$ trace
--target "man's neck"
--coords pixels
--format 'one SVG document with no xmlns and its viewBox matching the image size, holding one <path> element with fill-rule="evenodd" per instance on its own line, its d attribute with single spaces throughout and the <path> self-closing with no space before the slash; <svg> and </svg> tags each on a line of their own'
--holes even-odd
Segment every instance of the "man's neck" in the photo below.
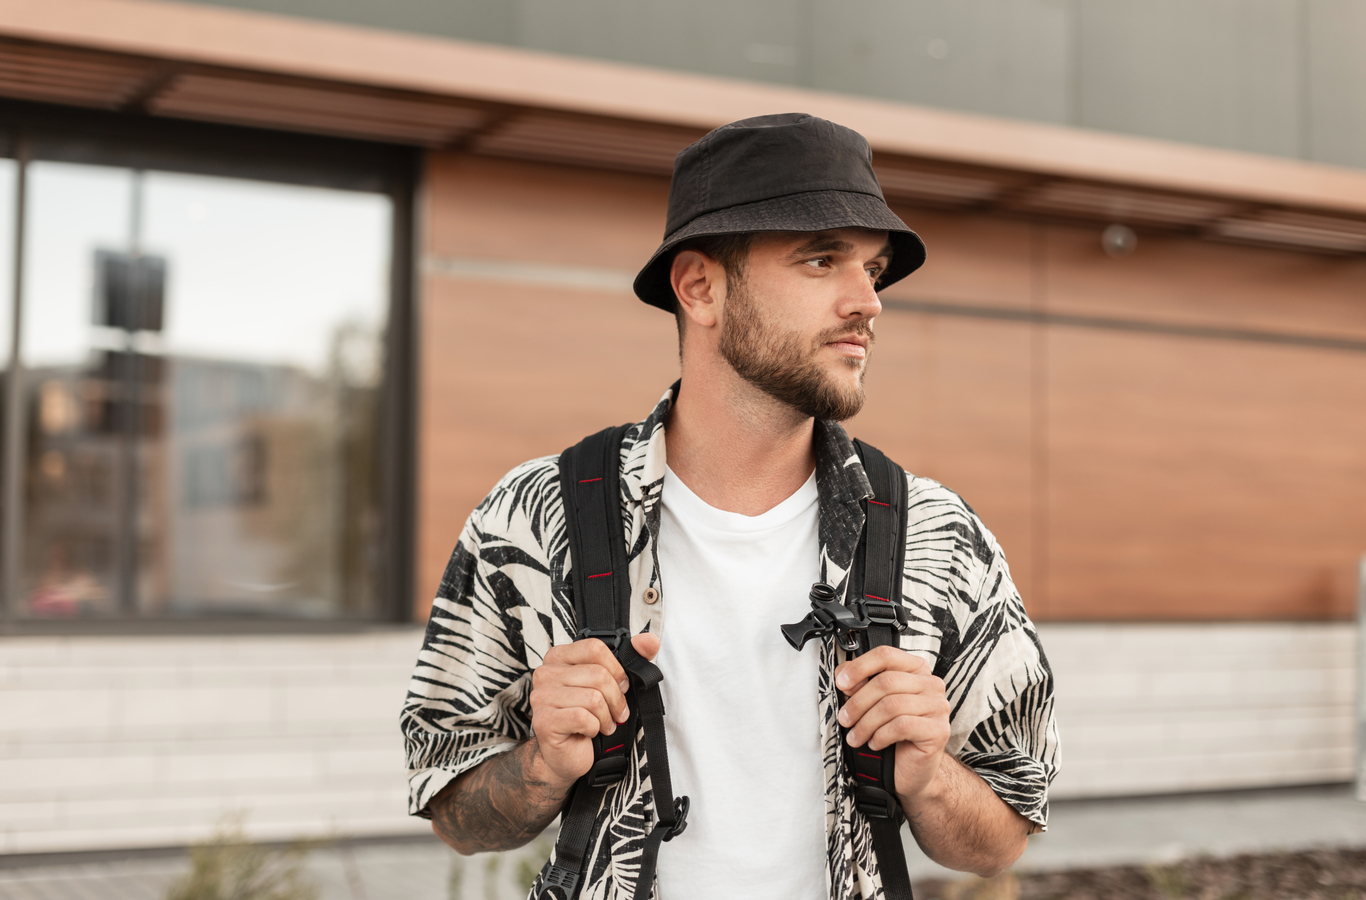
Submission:
<svg viewBox="0 0 1366 900">
<path fill-rule="evenodd" d="M 714 508 L 755 517 L 771 509 L 796 492 L 814 471 L 814 420 L 804 416 L 739 378 L 731 371 L 720 377 L 685 377 L 666 424 L 666 456 L 669 467 L 698 497 Z"/>
</svg>

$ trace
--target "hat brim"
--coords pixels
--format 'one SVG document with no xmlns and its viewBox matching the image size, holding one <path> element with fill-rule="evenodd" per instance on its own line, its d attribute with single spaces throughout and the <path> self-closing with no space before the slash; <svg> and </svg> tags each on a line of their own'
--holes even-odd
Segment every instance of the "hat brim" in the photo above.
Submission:
<svg viewBox="0 0 1366 900">
<path fill-rule="evenodd" d="M 635 294 L 644 302 L 669 312 L 673 312 L 675 299 L 670 277 L 673 252 L 684 242 L 697 237 L 754 232 L 814 232 L 853 227 L 887 231 L 893 253 L 888 268 L 879 280 L 879 290 L 902 279 L 920 267 L 925 260 L 925 247 L 920 238 L 888 208 L 881 198 L 870 194 L 832 190 L 792 194 L 719 210 L 695 218 L 667 237 L 636 277 L 633 285 Z"/>
</svg>

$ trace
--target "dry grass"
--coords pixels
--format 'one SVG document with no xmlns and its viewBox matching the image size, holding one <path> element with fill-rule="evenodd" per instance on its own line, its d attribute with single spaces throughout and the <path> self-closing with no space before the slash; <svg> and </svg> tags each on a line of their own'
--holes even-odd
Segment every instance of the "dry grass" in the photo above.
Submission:
<svg viewBox="0 0 1366 900">
<path fill-rule="evenodd" d="M 915 885 L 916 900 L 1366 900 L 1366 849 L 1341 849 L 1214 859 L 1202 858 L 1161 866 L 1134 866 L 1047 873 L 1007 873 L 994 879 L 969 878 L 951 882 L 925 881 Z"/>
<path fill-rule="evenodd" d="M 304 860 L 313 845 L 300 845 L 284 850 L 276 850 L 248 841 L 242 828 L 241 817 L 233 817 L 225 821 L 208 841 L 189 848 L 191 867 L 189 872 L 170 886 L 165 900 L 317 900 L 320 891 L 308 878 L 303 869 Z"/>
</svg>

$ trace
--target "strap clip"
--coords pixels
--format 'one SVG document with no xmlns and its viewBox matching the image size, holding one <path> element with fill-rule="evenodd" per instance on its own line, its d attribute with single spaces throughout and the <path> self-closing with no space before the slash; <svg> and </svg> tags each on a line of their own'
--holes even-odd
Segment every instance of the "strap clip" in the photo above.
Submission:
<svg viewBox="0 0 1366 900">
<path fill-rule="evenodd" d="M 894 795 L 880 787 L 860 784 L 855 787 L 854 796 L 856 808 L 867 817 L 873 819 L 898 819 L 902 813 L 900 806 Z"/>
<path fill-rule="evenodd" d="M 812 586 L 809 598 L 813 609 L 801 622 L 781 626 L 781 630 L 791 646 L 800 651 L 808 640 L 818 636 L 833 634 L 841 647 L 851 653 L 859 650 L 858 635 L 874 625 L 884 625 L 896 628 L 900 632 L 906 632 L 908 625 L 905 610 L 899 605 L 886 600 L 866 597 L 856 602 L 857 613 L 839 601 L 833 587 L 820 581 Z"/>
<path fill-rule="evenodd" d="M 541 890 L 537 896 L 537 900 L 572 900 L 579 878 L 579 872 L 562 866 L 557 863 L 551 867 L 544 877 Z"/>
<path fill-rule="evenodd" d="M 587 775 L 589 786 L 594 788 L 610 786 L 619 782 L 625 775 L 628 767 L 626 757 L 621 755 L 603 757 L 595 762 Z"/>
<path fill-rule="evenodd" d="M 909 628 L 908 618 L 904 607 L 885 599 L 866 596 L 856 603 L 861 618 L 870 626 L 885 626 L 894 628 L 901 633 L 905 633 Z"/>
<path fill-rule="evenodd" d="M 667 842 L 681 834 L 686 830 L 688 814 L 690 809 L 690 799 L 687 795 L 676 798 L 674 804 L 675 820 L 663 837 L 663 841 Z M 662 822 L 656 827 L 664 827 Z"/>
<path fill-rule="evenodd" d="M 615 655 L 624 641 L 628 641 L 631 633 L 625 628 L 617 628 L 613 630 L 596 630 L 585 627 L 576 633 L 576 640 L 591 638 L 597 638 L 603 641 Z"/>
</svg>

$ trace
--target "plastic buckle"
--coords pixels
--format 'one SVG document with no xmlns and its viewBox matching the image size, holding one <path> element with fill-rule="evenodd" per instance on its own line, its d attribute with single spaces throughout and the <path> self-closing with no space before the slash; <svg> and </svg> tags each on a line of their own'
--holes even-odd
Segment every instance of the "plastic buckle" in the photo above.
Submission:
<svg viewBox="0 0 1366 900">
<path fill-rule="evenodd" d="M 909 627 L 905 609 L 900 605 L 887 600 L 865 596 L 857 604 L 860 617 L 870 626 L 883 626 L 892 627 L 903 634 Z"/>
<path fill-rule="evenodd" d="M 855 613 L 838 600 L 835 589 L 829 585 L 819 582 L 813 585 L 809 597 L 812 610 L 801 622 L 781 626 L 782 633 L 793 648 L 800 651 L 808 640 L 822 635 L 833 634 L 844 649 L 851 652 L 857 649 L 856 633 L 867 627 L 867 621 L 858 617 Z"/>
<path fill-rule="evenodd" d="M 575 889 L 579 879 L 579 873 L 556 864 L 551 867 L 544 877 L 541 890 L 537 896 L 537 900 L 571 900 L 574 896 Z"/>
<path fill-rule="evenodd" d="M 618 651 L 622 643 L 630 638 L 630 632 L 625 628 L 618 628 L 614 630 L 594 630 L 585 628 L 576 633 L 576 640 L 591 638 L 596 638 L 604 642 L 614 654 Z"/>
<path fill-rule="evenodd" d="M 690 808 L 690 798 L 686 796 L 679 796 L 675 801 L 674 807 L 676 820 L 663 837 L 663 841 L 668 842 L 685 831 L 687 826 L 687 819 Z"/>
<path fill-rule="evenodd" d="M 628 768 L 626 756 L 622 755 L 604 757 L 596 761 L 588 773 L 590 786 L 595 788 L 609 786 L 622 780 Z"/>
<path fill-rule="evenodd" d="M 877 819 L 896 819 L 901 813 L 901 809 L 895 797 L 882 788 L 869 785 L 858 785 L 855 789 L 854 796 L 856 808 L 867 817 Z"/>
</svg>

